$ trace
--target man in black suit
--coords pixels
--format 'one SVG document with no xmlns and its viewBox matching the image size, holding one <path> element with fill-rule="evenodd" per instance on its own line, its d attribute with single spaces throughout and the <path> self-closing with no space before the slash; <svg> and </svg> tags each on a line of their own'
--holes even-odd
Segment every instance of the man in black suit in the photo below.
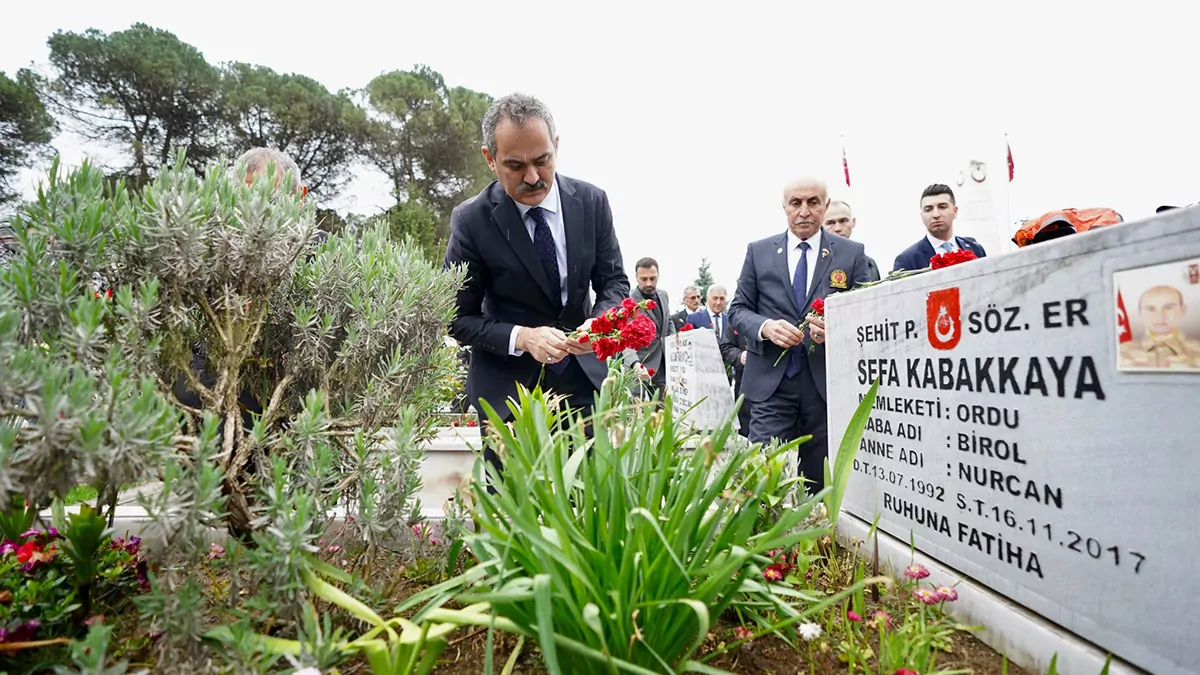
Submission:
<svg viewBox="0 0 1200 675">
<path fill-rule="evenodd" d="M 749 341 L 744 334 L 735 329 L 727 330 L 725 339 L 721 341 L 720 346 L 723 361 L 731 368 L 734 385 L 734 395 L 735 401 L 742 393 L 744 374 L 744 369 L 749 347 Z M 749 400 L 744 400 L 738 411 L 738 417 L 739 425 L 738 434 L 749 439 L 750 412 L 751 404 Z"/>
<path fill-rule="evenodd" d="M 670 316 L 676 332 L 680 331 L 687 322 L 688 317 L 699 309 L 701 305 L 701 298 L 699 290 L 696 286 L 689 285 L 684 290 L 683 297 L 684 309 Z"/>
<path fill-rule="evenodd" d="M 630 296 L 636 301 L 653 300 L 656 304 L 656 308 L 646 312 L 655 324 L 656 336 L 653 342 L 644 349 L 637 352 L 637 360 L 645 367 L 654 371 L 650 379 L 653 388 L 660 391 L 666 387 L 666 368 L 663 337 L 675 333 L 671 318 L 667 313 L 669 309 L 669 299 L 665 291 L 657 288 L 658 276 L 658 263 L 654 258 L 645 257 L 638 260 L 635 266 L 635 281 L 637 287 Z"/>
<path fill-rule="evenodd" d="M 451 336 L 472 349 L 466 385 L 468 398 L 478 411 L 485 399 L 504 420 L 511 416 L 505 400 L 516 396 L 518 384 L 531 389 L 540 381 L 543 387 L 566 397 L 568 406 L 590 416 L 595 394 L 608 371 L 587 345 L 567 338 L 566 332 L 588 329 L 593 318 L 627 298 L 630 291 L 606 193 L 594 185 L 555 173 L 558 139 L 549 109 L 533 96 L 513 94 L 495 100 L 483 118 L 483 155 L 497 179 L 452 212 L 444 266 L 465 265 L 467 278 L 458 293 Z M 500 473 L 501 464 L 489 447 L 484 456 Z M 594 307 L 589 297 L 589 284 L 596 298 Z"/>
<path fill-rule="evenodd" d="M 828 452 L 824 331 L 813 328 L 806 333 L 796 327 L 810 313 L 813 300 L 854 288 L 868 279 L 864 245 L 824 231 L 822 226 L 829 201 L 825 184 L 814 178 L 802 178 L 788 185 L 783 191 L 783 207 L 788 227 L 786 232 L 749 244 L 729 316 L 735 330 L 749 337 L 742 392 L 751 403 L 749 441 L 766 443 L 774 439 L 786 442 L 811 434 L 812 438 L 799 447 L 799 472 L 809 481 L 805 487 L 813 494 L 823 487 L 824 462 Z M 786 348 L 788 356 L 780 358 Z"/>
<path fill-rule="evenodd" d="M 857 224 L 849 203 L 839 200 L 832 200 L 825 216 L 824 230 L 848 239 L 852 238 L 852 234 Z M 871 257 L 867 255 L 868 277 L 869 282 L 879 281 L 881 277 L 877 264 Z"/>
<path fill-rule="evenodd" d="M 987 256 L 982 246 L 973 238 L 955 236 L 953 229 L 954 221 L 958 213 L 954 195 L 950 187 L 942 184 L 933 184 L 924 189 L 920 199 L 921 216 L 927 232 L 926 236 L 899 254 L 895 260 L 893 267 L 893 272 L 901 270 L 917 270 L 929 267 L 931 258 L 938 254 L 968 249 L 979 258 Z"/>
</svg>

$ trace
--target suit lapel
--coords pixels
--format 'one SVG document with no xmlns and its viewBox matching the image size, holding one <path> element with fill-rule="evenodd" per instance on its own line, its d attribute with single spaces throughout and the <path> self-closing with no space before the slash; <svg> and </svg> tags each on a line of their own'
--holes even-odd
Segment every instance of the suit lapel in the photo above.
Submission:
<svg viewBox="0 0 1200 675">
<path fill-rule="evenodd" d="M 919 243 L 918 248 L 923 260 L 921 263 L 920 267 L 927 267 L 930 265 L 930 261 L 937 253 L 927 238 L 923 238 Z"/>
<path fill-rule="evenodd" d="M 792 284 L 792 275 L 789 270 L 788 259 L 788 248 L 789 244 L 787 234 L 786 232 L 777 237 L 773 242 L 776 250 L 772 252 L 774 263 L 777 272 L 790 292 L 788 294 L 791 299 L 793 307 L 796 305 L 794 288 Z M 797 315 L 801 314 L 798 306 L 796 309 Z"/>
<path fill-rule="evenodd" d="M 812 252 L 816 255 L 814 272 L 808 291 L 805 303 L 805 309 L 810 305 L 814 297 L 817 288 L 822 286 L 822 280 L 827 278 L 826 274 L 831 260 L 834 256 L 834 243 L 831 238 L 823 235 L 821 238 L 821 250 Z M 805 315 L 804 308 L 800 308 L 802 318 Z M 825 255 L 825 250 L 829 250 L 829 255 Z"/>
<path fill-rule="evenodd" d="M 506 239 L 514 252 L 543 292 L 545 297 L 552 300 L 549 282 L 525 225 L 514 201 L 505 194 L 501 198 L 492 212 L 492 216 L 500 226 Z M 555 301 L 550 306 L 555 306 L 559 303 Z"/>
<path fill-rule="evenodd" d="M 580 303 L 581 298 L 577 297 L 578 279 L 581 272 L 580 266 L 583 255 L 583 235 L 584 231 L 583 220 L 583 205 L 580 199 L 576 197 L 574 187 L 560 176 L 556 174 L 555 180 L 559 183 L 559 191 L 567 253 L 567 265 L 568 305 L 574 306 Z"/>
</svg>

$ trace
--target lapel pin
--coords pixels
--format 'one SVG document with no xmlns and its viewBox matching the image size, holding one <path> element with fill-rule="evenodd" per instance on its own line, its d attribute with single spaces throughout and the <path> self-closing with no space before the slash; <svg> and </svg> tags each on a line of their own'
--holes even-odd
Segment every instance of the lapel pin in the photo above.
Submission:
<svg viewBox="0 0 1200 675">
<path fill-rule="evenodd" d="M 777 254 L 782 254 L 783 252 L 783 248 L 781 247 L 777 249 Z"/>
<path fill-rule="evenodd" d="M 829 248 L 828 250 L 827 248 L 822 250 L 822 258 L 823 258 L 827 257 L 830 253 Z"/>
</svg>

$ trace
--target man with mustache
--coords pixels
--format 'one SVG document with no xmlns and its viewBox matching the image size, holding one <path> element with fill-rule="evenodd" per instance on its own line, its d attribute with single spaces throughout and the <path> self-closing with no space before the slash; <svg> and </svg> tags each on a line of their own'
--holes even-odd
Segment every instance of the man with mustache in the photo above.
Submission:
<svg viewBox="0 0 1200 675">
<path fill-rule="evenodd" d="M 630 287 L 612 220 L 612 212 L 605 192 L 594 185 L 555 173 L 558 138 L 551 113 L 540 100 L 520 93 L 495 99 L 482 121 L 482 154 L 497 179 L 453 210 L 444 265 L 466 267 L 465 283 L 458 292 L 451 336 L 472 349 L 466 385 L 467 397 L 478 411 L 486 400 L 505 421 L 512 417 L 505 401 L 517 395 L 518 385 L 533 389 L 537 383 L 565 397 L 569 406 L 590 416 L 594 396 L 607 373 L 607 366 L 596 358 L 590 345 L 566 338 L 569 331 L 588 329 L 592 319 L 629 297 Z M 502 463 L 490 447 L 484 452 L 497 477 L 501 475 Z M 597 298 L 593 306 L 588 286 Z"/>
<path fill-rule="evenodd" d="M 853 288 L 869 279 L 864 245 L 822 230 L 829 199 L 825 183 L 812 177 L 798 179 L 784 188 L 782 204 L 788 227 L 786 232 L 750 243 L 730 309 L 730 322 L 739 334 L 749 336 L 741 391 L 750 405 L 749 441 L 765 443 L 777 439 L 785 443 L 810 434 L 812 438 L 799 446 L 799 472 L 807 479 L 806 488 L 812 495 L 823 488 L 824 462 L 828 452 L 824 329 L 815 327 L 803 332 L 797 327 L 810 312 L 814 300 Z M 788 356 L 780 358 L 786 348 Z"/>
</svg>

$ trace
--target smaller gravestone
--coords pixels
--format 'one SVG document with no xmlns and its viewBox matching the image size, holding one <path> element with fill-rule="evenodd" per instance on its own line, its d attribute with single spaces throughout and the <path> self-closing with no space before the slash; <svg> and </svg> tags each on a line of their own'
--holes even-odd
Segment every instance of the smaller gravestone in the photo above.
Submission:
<svg viewBox="0 0 1200 675">
<path fill-rule="evenodd" d="M 671 397 L 675 416 L 682 419 L 686 412 L 685 424 L 689 424 L 697 429 L 714 429 L 724 424 L 733 416 L 734 400 L 731 387 L 714 333 L 708 329 L 699 329 L 675 334 L 664 339 L 667 374 L 667 387 Z M 733 423 L 737 429 L 737 420 L 734 416 Z"/>
</svg>

